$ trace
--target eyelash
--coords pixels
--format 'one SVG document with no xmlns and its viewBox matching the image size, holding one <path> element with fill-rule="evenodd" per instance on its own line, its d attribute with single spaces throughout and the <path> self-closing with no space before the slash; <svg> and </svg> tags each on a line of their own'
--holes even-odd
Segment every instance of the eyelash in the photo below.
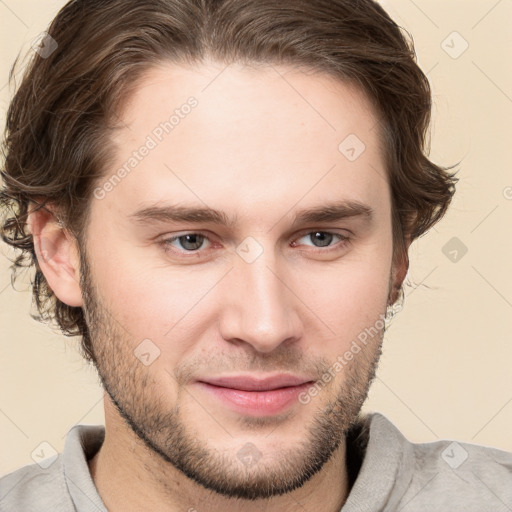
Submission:
<svg viewBox="0 0 512 512">
<path fill-rule="evenodd" d="M 203 233 L 190 231 L 192 232 L 184 232 L 183 234 L 177 235 L 162 240 L 158 243 L 163 246 L 165 252 L 178 254 L 179 256 L 192 257 L 201 253 L 201 248 L 194 250 L 187 251 L 185 250 L 180 251 L 173 248 L 171 250 L 171 244 L 178 239 L 187 235 L 198 235 L 211 242 L 210 238 Z M 319 247 L 313 248 L 313 252 L 318 253 L 326 253 L 343 248 L 351 241 L 351 237 L 338 233 L 320 230 L 311 230 L 300 235 L 298 238 L 299 239 L 311 234 L 318 233 L 332 235 L 339 238 L 339 242 L 336 244 L 327 246 L 324 248 Z"/>
</svg>

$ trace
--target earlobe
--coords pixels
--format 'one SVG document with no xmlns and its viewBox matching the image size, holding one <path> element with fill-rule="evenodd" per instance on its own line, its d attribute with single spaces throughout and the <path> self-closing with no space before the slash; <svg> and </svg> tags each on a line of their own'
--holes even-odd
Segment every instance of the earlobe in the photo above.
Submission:
<svg viewBox="0 0 512 512">
<path fill-rule="evenodd" d="M 80 265 L 76 239 L 57 219 L 54 213 L 44 208 L 40 208 L 30 214 L 28 218 L 29 230 L 33 237 L 34 247 L 39 266 L 52 290 L 60 301 L 72 307 L 81 307 L 83 303 L 80 285 Z"/>
</svg>

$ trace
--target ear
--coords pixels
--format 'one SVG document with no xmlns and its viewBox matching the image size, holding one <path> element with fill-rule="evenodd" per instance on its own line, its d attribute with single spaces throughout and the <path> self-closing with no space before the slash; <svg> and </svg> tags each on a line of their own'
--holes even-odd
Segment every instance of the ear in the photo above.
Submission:
<svg viewBox="0 0 512 512">
<path fill-rule="evenodd" d="M 31 211 L 27 220 L 29 229 L 33 237 L 34 247 L 39 266 L 52 290 L 60 301 L 72 307 L 81 307 L 83 303 L 80 285 L 80 278 L 79 253 L 76 239 L 58 220 L 55 214 L 44 207 L 33 210 L 33 202 L 30 206 Z"/>
<path fill-rule="evenodd" d="M 393 265 L 390 280 L 390 291 L 388 299 L 388 304 L 391 305 L 398 299 L 400 289 L 407 274 L 409 267 L 408 251 L 411 243 L 411 238 L 407 236 L 404 242 L 405 245 L 403 255 L 393 262 Z"/>
</svg>

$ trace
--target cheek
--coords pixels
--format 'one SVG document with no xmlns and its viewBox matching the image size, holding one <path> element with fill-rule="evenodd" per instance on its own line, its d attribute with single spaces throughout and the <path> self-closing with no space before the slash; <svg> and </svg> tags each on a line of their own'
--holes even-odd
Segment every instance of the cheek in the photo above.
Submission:
<svg viewBox="0 0 512 512">
<path fill-rule="evenodd" d="M 149 271 L 144 252 L 118 240 L 109 244 L 102 244 L 100 240 L 113 240 L 113 233 L 102 233 L 94 238 L 100 241 L 96 243 L 91 243 L 88 252 L 92 279 L 104 304 L 113 318 L 135 342 L 138 339 L 150 338 L 160 332 L 156 319 L 165 320 L 164 312 L 173 311 L 173 294 L 164 294 L 156 281 L 157 273 Z"/>
<path fill-rule="evenodd" d="M 325 343 L 321 345 L 334 358 L 345 350 L 361 333 L 375 325 L 382 325 L 382 316 L 385 312 L 389 291 L 389 281 L 391 269 L 391 243 L 380 244 L 373 241 L 357 254 L 352 255 L 330 267 L 325 267 L 314 273 L 303 270 L 300 285 L 300 296 L 306 298 L 304 302 L 316 315 L 320 320 L 310 327 L 320 329 L 325 335 Z M 315 334 L 305 327 L 310 338 L 314 340 Z M 318 330 L 315 337 L 319 337 Z"/>
<path fill-rule="evenodd" d="M 91 255 L 95 262 L 94 279 L 101 297 L 111 316 L 115 321 L 120 335 L 126 338 L 132 351 L 145 340 L 151 340 L 160 351 L 158 363 L 172 365 L 194 349 L 194 344 L 204 329 L 208 311 L 213 306 L 206 298 L 222 275 L 215 271 L 200 270 L 192 266 L 172 269 L 162 257 L 155 265 L 155 253 L 152 248 L 140 248 L 117 243 L 118 251 Z"/>
</svg>

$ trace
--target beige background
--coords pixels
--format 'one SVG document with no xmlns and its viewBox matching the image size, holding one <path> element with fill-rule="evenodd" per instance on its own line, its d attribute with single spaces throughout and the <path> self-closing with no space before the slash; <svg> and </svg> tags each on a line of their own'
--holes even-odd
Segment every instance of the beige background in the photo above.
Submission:
<svg viewBox="0 0 512 512">
<path fill-rule="evenodd" d="M 511 37 L 512 2 L 508 0 L 384 0 L 384 4 L 395 19 L 413 34 L 421 67 L 427 72 L 433 86 L 435 106 L 431 154 L 436 163 L 447 164 L 462 161 L 459 188 L 450 212 L 438 226 L 412 246 L 409 276 L 412 286 L 407 287 L 405 307 L 388 330 L 380 370 L 364 409 L 384 412 L 411 440 L 424 442 L 447 438 L 495 446 L 512 452 L 512 378 L 510 370 L 512 358 L 511 326 L 512 310 L 512 172 L 510 146 L 512 139 L 511 118 L 512 108 Z M 68 429 L 76 423 L 103 423 L 102 393 L 93 370 L 86 367 L 75 350 L 77 342 L 53 332 L 29 318 L 30 300 L 28 278 L 18 291 L 11 289 L 7 258 L 0 257 L 0 475 L 32 462 L 31 454 L 44 440 L 61 452 Z M 26 49 L 65 2 L 54 0 L 0 0 L 0 93 L 2 125 L 10 92 L 7 82 L 8 70 L 19 49 Z M 455 263 L 442 253 L 444 245 L 455 236 L 469 251 Z M 457 58 L 452 58 L 464 48 L 464 39 L 470 46 Z M 9 252 L 5 244 L 0 244 L 2 254 Z"/>
</svg>

